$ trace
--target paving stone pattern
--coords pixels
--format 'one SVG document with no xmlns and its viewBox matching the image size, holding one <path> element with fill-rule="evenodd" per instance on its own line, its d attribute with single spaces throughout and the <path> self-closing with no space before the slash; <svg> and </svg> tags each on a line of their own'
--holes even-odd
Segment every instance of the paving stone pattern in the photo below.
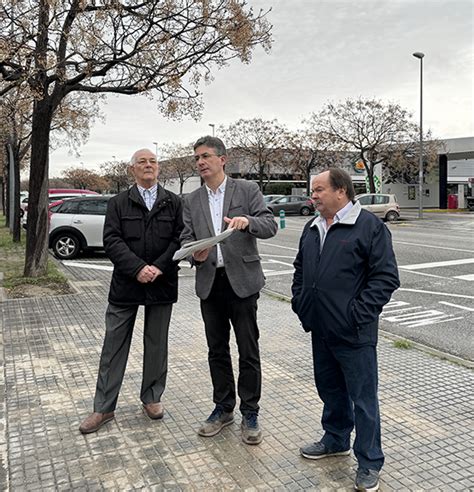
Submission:
<svg viewBox="0 0 474 492">
<path fill-rule="evenodd" d="M 321 437 L 320 424 L 321 404 L 314 389 L 309 335 L 304 333 L 287 303 L 262 294 L 259 303 L 263 381 L 261 420 L 265 437 L 262 445 L 253 447 L 242 443 L 240 435 L 240 415 L 236 413 L 236 422 L 211 439 L 199 437 L 195 431 L 213 408 L 204 332 L 192 277 L 181 278 L 179 303 L 175 307 L 170 328 L 169 375 L 164 399 L 166 413 L 163 421 L 152 421 L 143 414 L 139 399 L 142 364 L 142 312 L 139 317 L 115 419 L 93 434 L 83 437 L 78 431 L 79 422 L 91 411 L 99 358 L 104 332 L 104 319 L 109 273 L 69 268 L 79 293 L 68 296 L 4 301 L 1 305 L 4 354 L 6 443 L 8 480 L 9 490 L 290 490 L 352 490 L 356 464 L 353 456 L 327 459 L 315 462 L 301 459 L 298 446 Z M 382 339 L 379 346 L 380 393 L 386 463 L 382 473 L 381 490 L 474 490 L 473 371 L 417 351 L 394 348 L 391 342 Z"/>
</svg>

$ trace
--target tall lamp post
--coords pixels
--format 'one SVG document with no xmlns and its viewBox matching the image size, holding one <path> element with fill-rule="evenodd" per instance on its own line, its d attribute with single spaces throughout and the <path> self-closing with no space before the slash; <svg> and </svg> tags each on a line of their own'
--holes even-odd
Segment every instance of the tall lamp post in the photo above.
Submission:
<svg viewBox="0 0 474 492">
<path fill-rule="evenodd" d="M 412 55 L 420 60 L 420 138 L 419 161 L 419 184 L 418 188 L 419 198 L 419 203 L 418 218 L 421 219 L 423 218 L 423 61 L 424 53 L 420 52 L 416 52 Z"/>
<path fill-rule="evenodd" d="M 215 134 L 215 124 L 211 123 L 209 125 L 212 129 L 212 135 L 214 138 Z"/>
</svg>

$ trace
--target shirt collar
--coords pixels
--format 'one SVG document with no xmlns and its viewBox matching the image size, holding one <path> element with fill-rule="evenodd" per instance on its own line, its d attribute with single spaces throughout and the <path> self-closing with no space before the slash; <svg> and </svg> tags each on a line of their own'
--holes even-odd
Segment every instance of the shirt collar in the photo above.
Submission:
<svg viewBox="0 0 474 492">
<path fill-rule="evenodd" d="M 145 188 L 137 184 L 137 187 L 141 195 L 143 196 L 145 190 L 148 190 L 152 195 L 156 193 L 157 191 L 158 184 L 156 182 L 152 187 L 148 188 Z"/>
<path fill-rule="evenodd" d="M 337 223 L 343 221 L 344 217 L 349 214 L 349 213 L 354 206 L 353 202 L 349 201 L 346 205 L 335 214 L 334 219 L 334 223 Z M 322 223 L 326 224 L 326 219 L 320 215 L 319 216 L 315 218 L 310 227 L 316 226 L 318 223 Z"/>
<path fill-rule="evenodd" d="M 216 195 L 219 191 L 222 195 L 225 191 L 227 179 L 227 177 L 226 175 L 223 181 L 216 190 L 216 192 L 215 192 L 210 188 L 206 185 L 208 184 L 205 185 L 208 195 Z"/>
</svg>

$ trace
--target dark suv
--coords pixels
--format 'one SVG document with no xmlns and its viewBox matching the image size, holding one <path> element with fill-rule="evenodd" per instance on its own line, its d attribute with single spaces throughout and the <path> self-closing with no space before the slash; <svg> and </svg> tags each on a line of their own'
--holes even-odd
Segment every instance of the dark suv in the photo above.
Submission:
<svg viewBox="0 0 474 492">
<path fill-rule="evenodd" d="M 108 201 L 111 196 L 101 196 L 96 195 L 68 199 L 50 208 L 50 221 L 49 246 L 53 251 L 56 257 L 63 260 L 75 258 L 81 250 L 90 249 L 103 249 L 103 230 Z"/>
<path fill-rule="evenodd" d="M 293 213 L 302 215 L 307 216 L 311 214 L 315 211 L 314 205 L 312 201 L 309 197 L 305 196 L 293 195 L 287 195 L 285 196 L 281 196 L 274 199 L 267 203 L 267 208 L 275 214 L 279 214 L 280 210 L 282 210 L 286 213 L 284 214 Z"/>
</svg>

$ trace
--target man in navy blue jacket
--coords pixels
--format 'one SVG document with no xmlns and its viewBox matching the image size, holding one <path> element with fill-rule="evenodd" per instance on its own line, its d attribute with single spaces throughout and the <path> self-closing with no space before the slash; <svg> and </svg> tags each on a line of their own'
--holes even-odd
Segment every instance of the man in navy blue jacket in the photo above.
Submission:
<svg viewBox="0 0 474 492">
<path fill-rule="evenodd" d="M 379 476 L 384 460 L 381 444 L 379 409 L 377 391 L 378 382 L 376 350 L 379 314 L 399 285 L 398 271 L 388 228 L 370 212 L 362 210 L 359 203 L 354 201 L 354 188 L 349 174 L 340 169 L 332 168 L 312 178 L 312 197 L 320 216 L 306 224 L 300 240 L 299 251 L 294 263 L 295 269 L 292 287 L 292 307 L 307 332 L 311 331 L 315 380 L 318 393 L 323 402 L 322 426 L 325 432 L 321 440 L 302 447 L 300 451 L 302 456 L 309 459 L 317 459 L 337 455 L 348 455 L 350 451 L 350 435 L 355 425 L 356 435 L 353 447 L 359 465 L 355 484 L 357 490 L 378 490 Z"/>
</svg>

